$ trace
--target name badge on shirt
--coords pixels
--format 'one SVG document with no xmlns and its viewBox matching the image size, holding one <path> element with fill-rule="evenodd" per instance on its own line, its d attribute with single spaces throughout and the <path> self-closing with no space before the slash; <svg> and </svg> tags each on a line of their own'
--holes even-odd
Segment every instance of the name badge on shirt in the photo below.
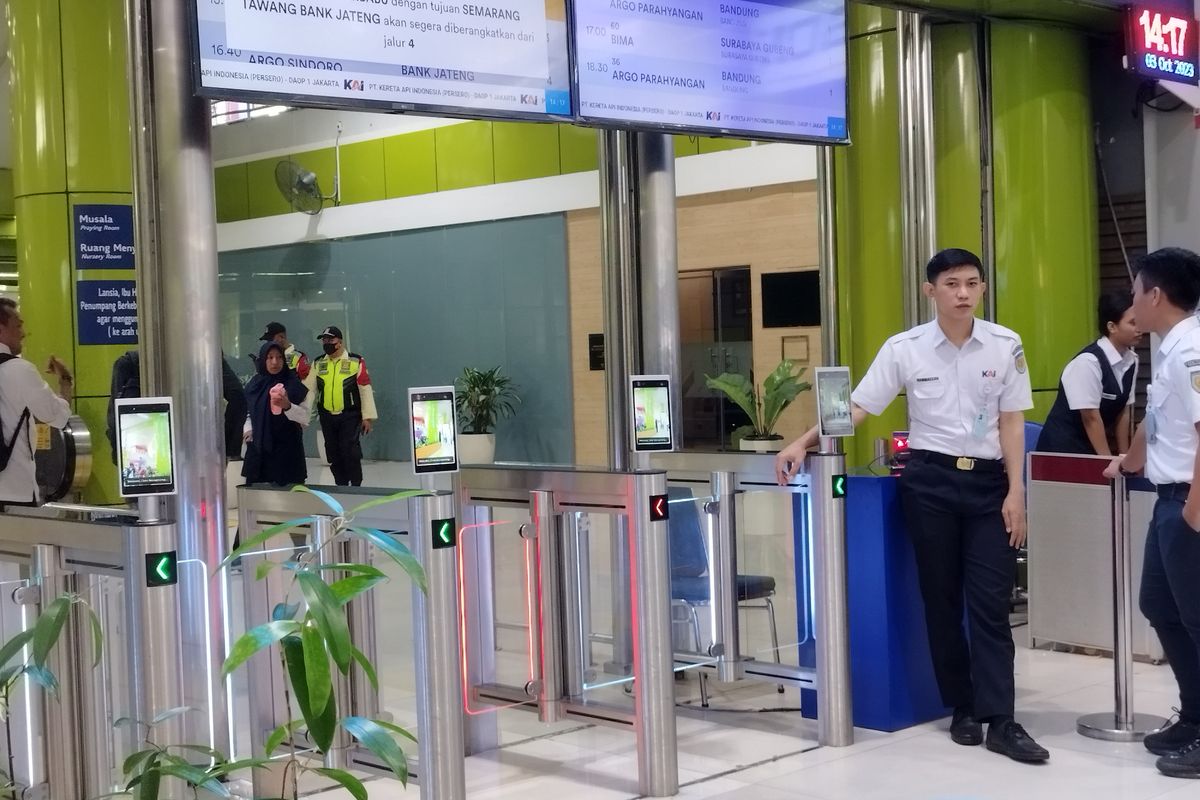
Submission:
<svg viewBox="0 0 1200 800">
<path fill-rule="evenodd" d="M 1157 430 L 1158 426 L 1157 409 L 1153 408 L 1148 408 L 1146 414 L 1144 424 L 1146 435 L 1146 442 L 1152 444 L 1157 441 Z"/>
<path fill-rule="evenodd" d="M 972 430 L 972 434 L 975 439 L 984 439 L 987 434 L 987 425 L 988 415 L 986 407 L 981 407 L 974 416 Z"/>
</svg>

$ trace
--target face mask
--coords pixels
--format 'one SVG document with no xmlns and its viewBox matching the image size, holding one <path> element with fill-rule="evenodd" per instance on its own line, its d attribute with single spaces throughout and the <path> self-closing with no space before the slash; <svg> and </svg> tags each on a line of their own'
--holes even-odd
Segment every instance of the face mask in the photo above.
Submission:
<svg viewBox="0 0 1200 800">
<path fill-rule="evenodd" d="M 334 343 L 330 342 L 324 342 L 322 346 L 324 353 L 331 356 L 335 354 L 338 348 Z"/>
</svg>

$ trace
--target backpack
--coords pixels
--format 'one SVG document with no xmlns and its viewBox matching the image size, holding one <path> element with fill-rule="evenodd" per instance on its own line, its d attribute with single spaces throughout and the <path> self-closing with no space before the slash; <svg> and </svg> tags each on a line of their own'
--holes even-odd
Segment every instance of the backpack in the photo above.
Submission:
<svg viewBox="0 0 1200 800">
<path fill-rule="evenodd" d="M 0 471 L 5 470 L 9 464 L 18 437 L 28 424 L 30 417 L 29 409 L 25 408 L 16 426 L 10 439 L 5 439 L 0 430 Z M 18 357 L 9 353 L 0 353 L 0 366 Z"/>
</svg>

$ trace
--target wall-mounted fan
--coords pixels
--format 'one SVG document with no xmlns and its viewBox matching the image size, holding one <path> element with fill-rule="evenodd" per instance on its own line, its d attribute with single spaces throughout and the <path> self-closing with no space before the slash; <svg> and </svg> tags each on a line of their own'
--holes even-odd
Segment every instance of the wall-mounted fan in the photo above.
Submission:
<svg viewBox="0 0 1200 800">
<path fill-rule="evenodd" d="M 279 161 L 275 170 L 275 180 L 279 190 L 292 209 L 310 215 L 317 215 L 322 211 L 326 203 L 331 201 L 336 206 L 340 204 L 340 144 L 341 126 L 339 122 L 337 139 L 335 143 L 335 168 L 333 182 L 333 193 L 329 195 L 323 194 L 316 174 L 292 160 Z"/>
</svg>

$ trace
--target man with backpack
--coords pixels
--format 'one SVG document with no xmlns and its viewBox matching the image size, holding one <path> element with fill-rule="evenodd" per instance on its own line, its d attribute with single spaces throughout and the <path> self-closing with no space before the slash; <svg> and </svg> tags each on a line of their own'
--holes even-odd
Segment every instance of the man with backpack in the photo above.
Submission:
<svg viewBox="0 0 1200 800">
<path fill-rule="evenodd" d="M 73 378 L 65 365 L 54 356 L 50 357 L 47 372 L 57 376 L 60 391 L 56 394 L 39 374 L 37 368 L 20 356 L 25 332 L 17 304 L 9 298 L 0 298 L 0 505 L 38 505 L 40 501 L 34 458 L 34 424 L 40 423 L 61 429 L 67 425 L 71 412 L 69 403 L 73 392 Z"/>
</svg>

